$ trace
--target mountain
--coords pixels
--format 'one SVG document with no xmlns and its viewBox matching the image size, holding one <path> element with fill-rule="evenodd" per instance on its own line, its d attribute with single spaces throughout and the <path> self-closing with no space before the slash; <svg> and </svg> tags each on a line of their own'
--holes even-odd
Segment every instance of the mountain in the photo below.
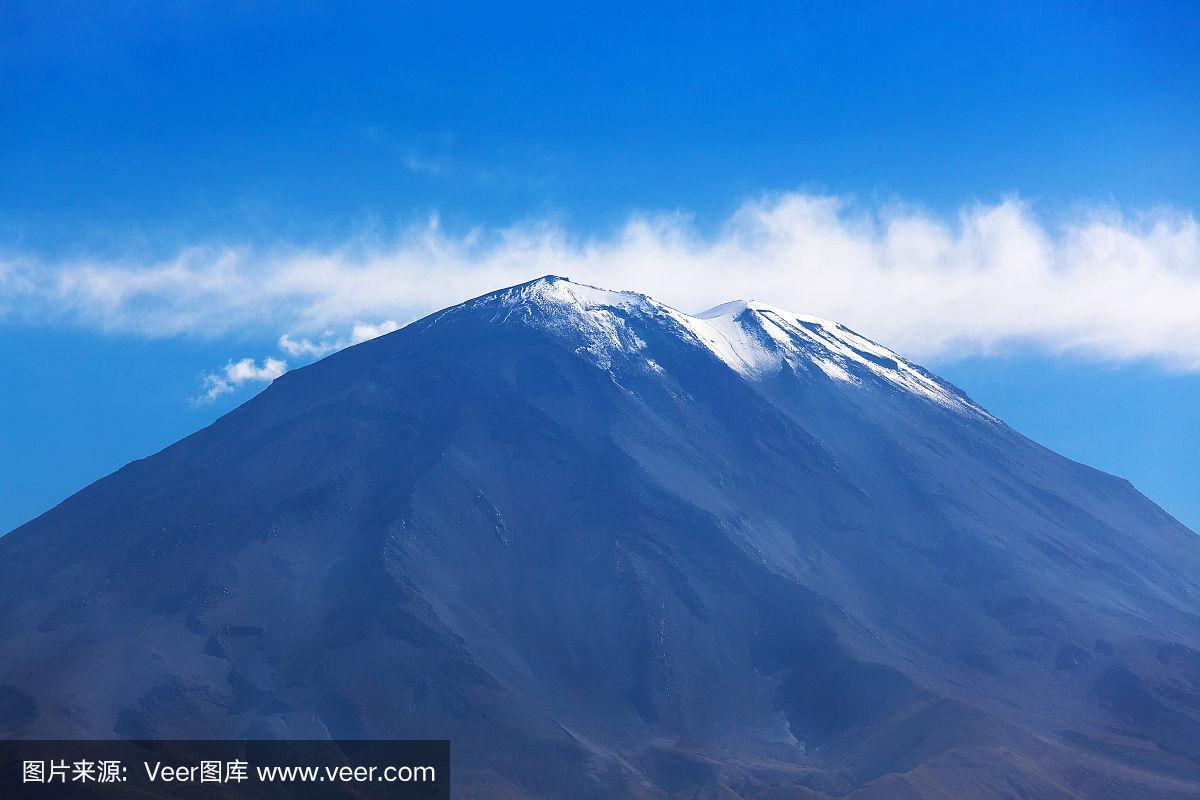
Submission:
<svg viewBox="0 0 1200 800">
<path fill-rule="evenodd" d="M 7 737 L 452 738 L 458 798 L 943 798 L 1200 798 L 1200 539 L 1123 481 L 1066 459 L 1022 437 L 944 381 L 845 327 L 753 302 L 733 302 L 692 317 L 637 293 L 609 292 L 549 277 L 480 297 L 290 373 L 209 427 L 102 480 L 0 540 L 0 732 Z"/>
</svg>

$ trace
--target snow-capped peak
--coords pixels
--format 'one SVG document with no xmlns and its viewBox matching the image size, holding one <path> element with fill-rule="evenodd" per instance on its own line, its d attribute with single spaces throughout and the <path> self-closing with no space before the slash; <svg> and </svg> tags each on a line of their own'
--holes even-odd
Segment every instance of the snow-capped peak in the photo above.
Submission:
<svg viewBox="0 0 1200 800">
<path fill-rule="evenodd" d="M 864 372 L 896 386 L 945 406 L 986 413 L 955 389 L 901 356 L 842 325 L 815 316 L 796 314 L 762 302 L 738 300 L 722 304 L 695 316 L 724 333 L 728 342 L 738 350 L 739 359 L 752 373 L 760 375 L 775 371 L 787 364 L 795 368 L 805 363 L 815 366 L 831 379 L 855 384 Z"/>
<path fill-rule="evenodd" d="M 644 294 L 627 291 L 613 291 L 574 282 L 561 276 L 547 275 L 532 281 L 514 286 L 481 299 L 494 298 L 507 305 L 523 305 L 529 303 L 545 306 L 556 306 L 581 310 L 593 310 L 603 308 L 635 308 L 657 304 Z"/>
<path fill-rule="evenodd" d="M 645 352 L 650 329 L 670 331 L 703 348 L 743 377 L 757 381 L 788 369 L 798 372 L 818 371 L 834 381 L 861 385 L 873 378 L 946 407 L 987 415 L 984 411 L 952 387 L 892 351 L 835 322 L 790 312 L 762 302 L 742 300 L 728 302 L 692 316 L 636 292 L 606 290 L 551 275 L 489 294 L 464 305 L 480 311 L 491 310 L 496 318 L 521 320 L 569 339 L 582 340 L 576 350 L 603 369 L 611 369 L 615 360 L 623 355 L 635 357 L 657 372 L 663 368 Z"/>
<path fill-rule="evenodd" d="M 653 317 L 667 307 L 639 293 L 612 291 L 574 282 L 559 276 L 549 275 L 484 296 L 468 303 L 468 307 L 481 309 L 492 308 L 505 319 L 517 318 L 567 338 L 582 338 L 584 342 L 576 351 L 589 355 L 602 369 L 610 369 L 615 354 L 639 352 L 646 343 L 638 336 L 630 322 L 634 318 L 645 319 Z"/>
</svg>

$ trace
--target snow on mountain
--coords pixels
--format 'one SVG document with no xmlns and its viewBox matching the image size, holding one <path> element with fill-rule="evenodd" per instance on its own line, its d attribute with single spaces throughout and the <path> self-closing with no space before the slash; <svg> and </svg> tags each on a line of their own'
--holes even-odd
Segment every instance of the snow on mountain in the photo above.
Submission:
<svg viewBox="0 0 1200 800">
<path fill-rule="evenodd" d="M 812 367 L 831 380 L 862 386 L 874 380 L 953 410 L 991 418 L 987 413 L 957 390 L 903 357 L 840 324 L 812 316 L 793 313 L 761 302 L 742 300 L 730 301 L 693 316 L 637 292 L 612 291 L 573 282 L 557 275 L 545 277 L 478 298 L 462 307 L 476 312 L 494 309 L 497 318 L 517 319 L 564 337 L 581 337 L 584 341 L 576 350 L 604 370 L 612 369 L 615 358 L 634 356 L 652 370 L 662 369 L 646 352 L 645 326 L 669 330 L 706 350 L 745 379 L 760 380 L 779 374 L 784 368 L 806 372 Z"/>
</svg>

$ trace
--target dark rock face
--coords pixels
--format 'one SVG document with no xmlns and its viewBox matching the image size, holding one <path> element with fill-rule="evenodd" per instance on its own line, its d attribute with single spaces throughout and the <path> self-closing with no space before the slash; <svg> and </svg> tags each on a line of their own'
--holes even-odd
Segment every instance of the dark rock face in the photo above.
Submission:
<svg viewBox="0 0 1200 800">
<path fill-rule="evenodd" d="M 930 375 L 842 329 L 749 303 L 697 321 L 643 299 L 546 279 L 459 306 L 290 374 L 207 429 L 100 481 L 0 540 L 0 735 L 12 737 L 451 737 L 455 747 L 455 793 L 462 797 L 687 798 L 1200 798 L 1200 540 L 1124 482 L 1057 456 L 1016 434 Z"/>
</svg>

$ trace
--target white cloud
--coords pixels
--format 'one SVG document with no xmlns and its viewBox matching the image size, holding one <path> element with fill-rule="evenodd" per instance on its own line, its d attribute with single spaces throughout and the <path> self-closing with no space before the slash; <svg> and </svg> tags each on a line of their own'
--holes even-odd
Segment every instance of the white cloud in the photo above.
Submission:
<svg viewBox="0 0 1200 800">
<path fill-rule="evenodd" d="M 346 336 L 336 336 L 329 330 L 316 339 L 285 334 L 279 337 L 278 346 L 284 352 L 294 357 L 307 357 L 318 358 L 349 346 L 381 336 L 399 329 L 400 324 L 394 320 L 387 320 L 377 323 L 356 322 Z"/>
<path fill-rule="evenodd" d="M 294 357 L 309 357 L 318 358 L 338 349 L 338 341 L 330 338 L 325 338 L 315 341 L 308 338 L 301 338 L 285 334 L 279 337 L 278 344 L 280 350 Z"/>
<path fill-rule="evenodd" d="M 399 323 L 394 320 L 386 320 L 382 322 L 374 324 L 359 322 L 354 325 L 351 332 L 351 344 L 355 344 L 370 340 L 394 331 L 400 328 Z"/>
<path fill-rule="evenodd" d="M 204 389 L 203 394 L 193 399 L 196 404 L 210 403 L 223 394 L 234 392 L 245 384 L 255 382 L 268 382 L 283 375 L 288 368 L 285 361 L 269 357 L 264 359 L 260 367 L 253 358 L 244 358 L 235 362 L 231 360 L 219 371 L 206 374 L 200 378 Z"/>
<path fill-rule="evenodd" d="M 37 325 L 63 320 L 100 329 L 159 336 L 180 334 L 214 336 L 233 331 L 287 332 L 279 345 L 287 355 L 314 357 L 367 336 L 356 333 L 354 320 L 408 320 L 489 290 L 552 272 L 610 288 L 638 289 L 690 312 L 746 296 L 844 322 L 889 346 L 918 358 L 992 353 L 1017 347 L 1117 361 L 1148 360 L 1183 370 L 1200 370 L 1200 225 L 1191 213 L 1168 209 L 1126 214 L 1109 209 L 1083 211 L 1052 225 L 1019 199 L 968 206 L 949 216 L 898 205 L 866 208 L 838 197 L 785 193 L 747 202 L 712 233 L 700 231 L 685 214 L 635 216 L 611 236 L 575 237 L 549 222 L 452 235 L 433 222 L 384 242 L 359 240 L 326 249 L 194 246 L 159 264 L 91 260 L 48 264 L 18 258 L 0 262 L 0 316 Z"/>
</svg>

